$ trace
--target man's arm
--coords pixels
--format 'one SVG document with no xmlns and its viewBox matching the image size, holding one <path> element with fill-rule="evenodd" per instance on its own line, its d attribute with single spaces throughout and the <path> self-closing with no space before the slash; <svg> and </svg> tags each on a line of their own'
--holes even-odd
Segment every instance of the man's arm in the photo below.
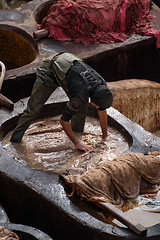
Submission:
<svg viewBox="0 0 160 240">
<path fill-rule="evenodd" d="M 108 127 L 107 122 L 107 111 L 105 110 L 101 110 L 103 111 L 98 110 L 98 112 L 99 120 L 102 132 L 102 137 L 104 140 L 107 136 L 108 135 L 107 130 L 107 125 Z"/>
<path fill-rule="evenodd" d="M 64 121 L 61 119 L 60 118 L 60 122 L 66 134 L 73 143 L 78 149 L 86 152 L 90 150 L 91 149 L 90 147 L 79 142 L 77 138 L 75 136 L 72 130 L 70 123 L 66 121 Z"/>
</svg>

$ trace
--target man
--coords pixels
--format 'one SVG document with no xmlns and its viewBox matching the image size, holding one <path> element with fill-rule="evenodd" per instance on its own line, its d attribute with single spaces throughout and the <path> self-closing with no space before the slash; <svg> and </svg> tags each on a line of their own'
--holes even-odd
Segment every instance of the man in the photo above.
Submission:
<svg viewBox="0 0 160 240">
<path fill-rule="evenodd" d="M 73 143 L 78 149 L 87 152 L 90 148 L 86 145 L 82 144 L 76 137 L 72 131 L 77 131 L 82 132 L 84 127 L 86 111 L 87 111 L 89 97 L 91 99 L 91 103 L 98 109 L 99 120 L 102 131 L 102 138 L 107 138 L 107 117 L 106 108 L 110 107 L 113 100 L 113 96 L 111 90 L 107 86 L 105 81 L 98 73 L 76 56 L 70 53 L 57 53 L 53 56 L 43 61 L 37 71 L 37 76 L 32 92 L 31 96 L 28 102 L 26 110 L 23 113 L 12 135 L 11 140 L 13 142 L 20 142 L 25 132 L 30 125 L 33 120 L 37 117 L 51 94 L 55 91 L 57 87 L 61 86 L 68 96 L 70 100 L 68 101 L 64 110 L 61 117 L 60 122 L 65 132 L 70 139 Z"/>
</svg>

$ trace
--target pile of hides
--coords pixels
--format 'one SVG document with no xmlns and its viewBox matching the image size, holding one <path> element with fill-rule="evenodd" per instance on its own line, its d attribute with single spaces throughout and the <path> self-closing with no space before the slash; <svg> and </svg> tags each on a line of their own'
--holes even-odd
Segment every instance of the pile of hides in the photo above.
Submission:
<svg viewBox="0 0 160 240">
<path fill-rule="evenodd" d="M 90 169 L 81 175 L 68 175 L 64 177 L 64 180 L 67 185 L 71 187 L 72 191 L 72 194 L 76 192 L 79 196 L 88 201 L 96 202 L 98 201 L 105 202 L 109 202 L 117 205 L 123 205 L 124 200 L 129 199 L 133 199 L 137 197 L 140 193 L 146 189 L 150 188 L 154 189 L 160 186 L 160 153 L 159 151 L 158 155 L 154 154 L 144 155 L 140 153 L 125 153 L 119 156 L 112 160 L 108 161 L 102 163 L 94 169 Z"/>
<path fill-rule="evenodd" d="M 0 226 L 0 239 L 3 240 L 20 240 L 16 233 L 15 233 L 12 231 L 7 229 L 3 226 Z"/>
<path fill-rule="evenodd" d="M 53 3 L 48 12 L 47 16 L 43 19 L 41 24 L 37 27 L 40 29 L 48 29 L 50 33 L 49 32 L 49 37 L 59 40 L 64 41 L 72 41 L 80 43 L 81 42 L 85 44 L 93 43 L 97 44 L 101 42 L 108 43 L 112 43 L 116 41 L 123 41 L 127 39 L 130 34 L 135 33 L 143 35 L 154 35 L 156 39 L 158 48 L 160 45 L 160 39 L 159 32 L 151 26 L 150 5 L 150 1 L 148 0 L 80 0 L 58 0 Z"/>
</svg>

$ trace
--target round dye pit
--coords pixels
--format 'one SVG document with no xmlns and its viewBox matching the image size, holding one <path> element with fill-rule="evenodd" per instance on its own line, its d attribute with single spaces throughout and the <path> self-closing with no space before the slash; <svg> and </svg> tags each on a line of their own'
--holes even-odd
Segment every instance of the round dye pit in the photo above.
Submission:
<svg viewBox="0 0 160 240">
<path fill-rule="evenodd" d="M 26 65 L 34 61 L 38 52 L 38 49 L 36 44 L 34 40 L 28 33 L 23 30 L 19 28 L 8 25 L 2 24 L 0 24 L 0 57 L 1 61 L 5 64 L 7 70 L 11 70 L 12 69 L 21 67 Z"/>
<path fill-rule="evenodd" d="M 12 131 L 4 138 L 2 142 L 3 146 L 8 153 L 15 159 L 21 163 L 31 168 L 40 170 L 56 172 L 57 173 L 61 173 L 71 169 L 87 169 L 92 166 L 92 167 L 96 167 L 100 162 L 113 159 L 115 157 L 128 150 L 129 146 L 128 143 L 122 134 L 113 128 L 109 127 L 108 132 L 108 136 L 106 140 L 102 140 L 101 135 L 101 131 L 98 119 L 91 117 L 87 117 L 86 120 L 84 131 L 83 133 L 76 133 L 76 135 L 80 141 L 92 147 L 93 151 L 89 153 L 84 153 L 77 150 L 68 138 L 64 132 L 59 122 L 60 117 L 52 117 L 54 118 L 41 119 L 32 124 L 26 132 L 21 143 L 13 143 L 9 142 Z"/>
<path fill-rule="evenodd" d="M 49 9 L 55 0 L 51 0 L 49 1 L 45 1 L 45 2 L 41 4 L 36 8 L 35 9 L 33 13 L 34 18 L 37 23 L 39 24 L 41 23 L 43 18 L 46 16 Z"/>
</svg>

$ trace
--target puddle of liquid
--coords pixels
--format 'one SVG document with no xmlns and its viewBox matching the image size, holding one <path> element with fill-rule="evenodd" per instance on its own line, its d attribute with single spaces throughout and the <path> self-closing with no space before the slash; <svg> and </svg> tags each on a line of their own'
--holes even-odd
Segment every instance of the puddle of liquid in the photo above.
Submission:
<svg viewBox="0 0 160 240">
<path fill-rule="evenodd" d="M 86 118 L 85 128 L 83 133 L 75 133 L 76 136 L 85 144 L 92 146 L 94 152 L 87 153 L 87 154 L 76 149 L 64 132 L 60 124 L 59 120 L 59 116 L 52 118 L 48 118 L 39 120 L 33 123 L 25 133 L 23 139 L 20 143 L 13 143 L 9 142 L 12 132 L 8 133 L 6 137 L 3 139 L 2 144 L 8 153 L 15 159 L 21 163 L 31 168 L 59 173 L 65 172 L 66 170 L 78 168 L 79 169 L 87 169 L 92 167 L 96 167 L 96 165 L 103 161 L 110 160 L 123 153 L 129 148 L 128 143 L 123 136 L 123 135 L 113 128 L 108 127 L 108 132 L 109 134 L 106 140 L 102 140 L 101 135 L 101 130 L 98 119 L 91 117 Z"/>
</svg>

